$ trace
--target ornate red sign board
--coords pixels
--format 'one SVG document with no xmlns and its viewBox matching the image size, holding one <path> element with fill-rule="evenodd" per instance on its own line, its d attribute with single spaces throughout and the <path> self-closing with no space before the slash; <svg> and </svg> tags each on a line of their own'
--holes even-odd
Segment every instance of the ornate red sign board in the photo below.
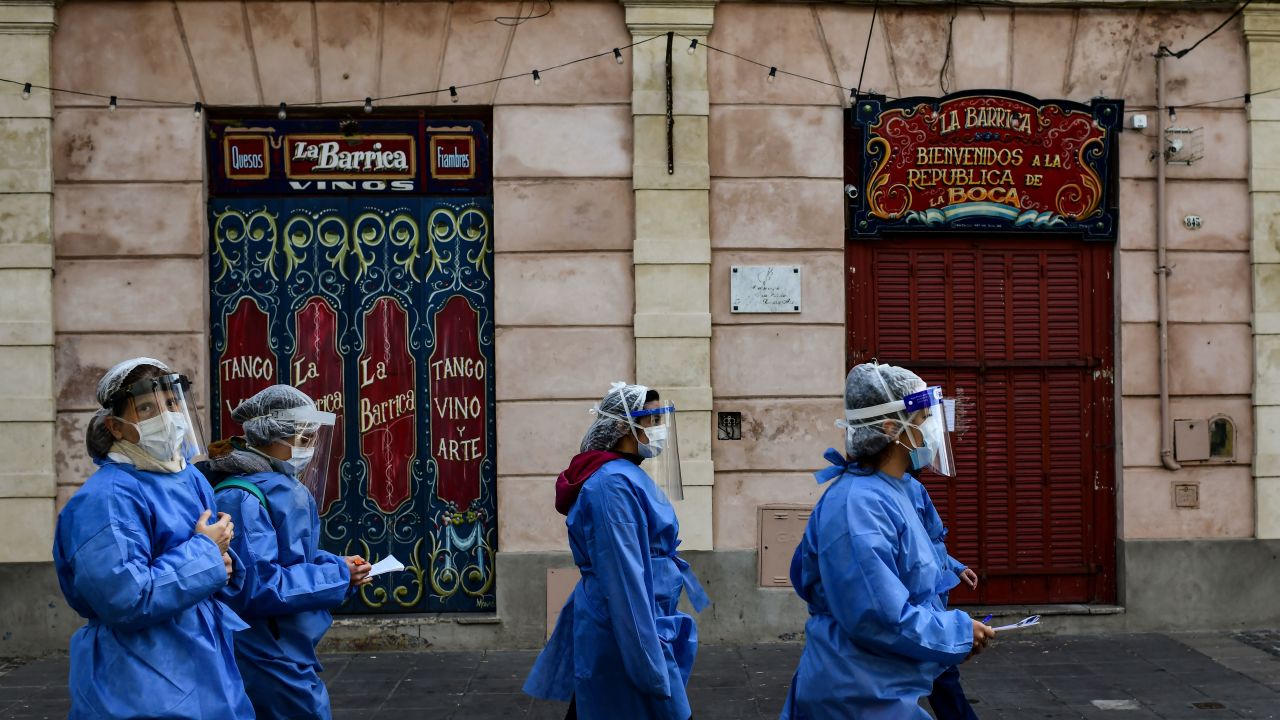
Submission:
<svg viewBox="0 0 1280 720">
<path fill-rule="evenodd" d="M 340 495 L 340 465 L 345 453 L 343 382 L 344 365 L 337 347 L 337 314 L 328 302 L 320 297 L 311 297 L 295 314 L 297 344 L 290 369 L 293 385 L 315 401 L 317 409 L 336 414 L 336 419 L 325 477 L 325 484 L 319 508 L 320 515 L 326 514 L 332 504 Z"/>
<path fill-rule="evenodd" d="M 852 232 L 857 235 L 876 235 L 887 230 L 956 230 L 1077 231 L 1092 239 L 1115 239 L 1118 216 L 1114 145 L 1123 115 L 1122 101 L 1095 99 L 1089 106 L 1067 101 L 1043 101 L 1016 93 L 983 92 L 958 94 L 939 99 L 915 98 L 886 102 L 881 98 L 861 98 L 854 109 L 854 122 L 861 135 L 862 183 L 852 194 Z"/>
<path fill-rule="evenodd" d="M 270 336 L 268 316 L 253 299 L 246 297 L 240 299 L 233 311 L 226 316 L 226 345 L 218 365 L 220 429 L 223 437 L 241 434 L 244 428 L 230 417 L 235 407 L 258 392 L 277 382 L 277 358 L 268 345 Z"/>
<path fill-rule="evenodd" d="M 405 310 L 396 299 L 381 297 L 365 315 L 363 335 L 366 347 L 358 359 L 357 375 L 359 380 L 358 409 L 361 454 L 365 457 L 369 467 L 368 494 L 383 512 L 391 513 L 411 497 L 412 466 L 416 453 L 416 409 L 415 362 L 408 350 L 408 322 Z"/>
<path fill-rule="evenodd" d="M 431 437 L 431 452 L 436 464 L 436 492 L 441 501 L 454 504 L 458 511 L 465 511 L 481 494 L 482 466 L 488 454 L 487 441 L 486 360 L 480 348 L 480 315 L 464 296 L 451 297 L 434 318 L 436 345 L 429 362 Z"/>
</svg>

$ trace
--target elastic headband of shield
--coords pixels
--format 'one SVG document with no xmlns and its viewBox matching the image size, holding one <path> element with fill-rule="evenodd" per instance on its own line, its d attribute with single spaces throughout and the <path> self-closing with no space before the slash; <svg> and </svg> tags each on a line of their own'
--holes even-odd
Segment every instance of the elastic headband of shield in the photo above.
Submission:
<svg viewBox="0 0 1280 720">
<path fill-rule="evenodd" d="M 168 374 L 140 380 L 126 387 L 121 388 L 106 400 L 102 407 L 110 408 L 121 399 L 145 394 L 149 392 L 166 391 L 171 390 L 176 387 L 184 393 L 190 389 L 192 383 L 187 376 L 175 373 Z"/>
<path fill-rule="evenodd" d="M 905 412 L 909 414 L 930 407 L 941 405 L 943 401 L 942 388 L 938 386 L 933 386 L 909 395 L 901 400 L 897 400 L 869 407 L 851 410 L 846 409 L 845 414 L 847 421 L 854 421 L 880 417 L 895 412 Z"/>
<path fill-rule="evenodd" d="M 675 408 L 674 404 L 670 404 L 663 406 L 646 410 L 645 409 L 630 412 L 629 416 L 633 418 L 638 418 L 655 415 L 663 414 L 667 414 L 675 412 Z"/>
<path fill-rule="evenodd" d="M 336 414 L 319 410 L 305 406 L 300 406 L 295 408 L 272 410 L 268 416 L 274 419 L 298 422 L 309 422 L 330 427 L 336 423 Z"/>
</svg>

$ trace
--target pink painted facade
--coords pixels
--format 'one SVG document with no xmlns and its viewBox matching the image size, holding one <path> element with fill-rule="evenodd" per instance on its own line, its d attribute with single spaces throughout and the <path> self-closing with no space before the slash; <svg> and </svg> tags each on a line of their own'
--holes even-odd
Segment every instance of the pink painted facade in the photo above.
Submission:
<svg viewBox="0 0 1280 720">
<path fill-rule="evenodd" d="M 825 447 L 838 445 L 846 330 L 844 147 L 848 92 L 786 77 L 766 84 L 761 68 L 713 52 L 708 58 L 711 270 L 711 381 L 714 410 L 742 412 L 743 440 L 712 442 L 715 471 L 711 531 L 715 552 L 755 549 L 759 505 L 815 502 L 822 489 L 811 480 Z M 540 88 L 523 78 L 462 91 L 461 104 L 493 106 L 498 508 L 502 552 L 566 552 L 563 520 L 552 508 L 553 479 L 576 449 L 590 407 L 612 381 L 636 376 L 633 164 L 632 69 L 605 58 L 546 75 Z M 556 3 L 548 16 L 509 27 L 490 20 L 529 12 L 529 4 L 493 2 L 70 2 L 59 8 L 52 85 L 134 97 L 201 98 L 206 106 L 293 103 L 387 95 L 525 72 L 631 43 L 621 3 L 592 0 Z M 1204 128 L 1205 158 L 1188 167 L 1170 166 L 1168 183 L 1171 392 L 1174 418 L 1230 417 L 1236 426 L 1235 463 L 1189 463 L 1176 474 L 1160 468 L 1157 390 L 1154 131 L 1125 131 L 1119 138 L 1121 228 L 1114 263 L 1116 303 L 1118 537 L 1126 540 L 1251 538 L 1254 522 L 1249 156 L 1245 111 L 1239 101 L 1178 111 L 1178 124 Z M 57 434 L 56 465 L 60 507 L 91 471 L 82 438 L 98 376 L 120 357 L 151 354 L 195 374 L 207 399 L 208 293 L 202 125 L 187 108 L 104 107 L 96 100 L 64 95 L 55 99 L 53 143 Z M 1181 48 L 1219 23 L 1222 12 L 1139 9 L 964 9 L 955 19 L 952 60 L 944 65 L 949 11 L 898 7 L 879 13 L 861 86 L 898 97 L 983 88 L 1083 101 L 1099 95 L 1125 100 L 1126 114 L 1155 112 L 1154 50 L 1160 42 Z M 708 43 L 846 88 L 857 83 L 871 12 L 865 6 L 722 2 Z M 1245 93 L 1248 79 L 1245 44 L 1237 21 L 1203 44 L 1192 60 L 1168 62 L 1169 103 L 1184 104 Z M 804 268 L 803 313 L 774 316 L 730 314 L 729 267 L 794 263 Z M 1199 509 L 1174 508 L 1172 481 L 1199 483 Z M 444 94 L 408 101 L 427 105 L 449 102 Z M 1198 231 L 1181 225 L 1186 214 L 1203 218 Z"/>
</svg>

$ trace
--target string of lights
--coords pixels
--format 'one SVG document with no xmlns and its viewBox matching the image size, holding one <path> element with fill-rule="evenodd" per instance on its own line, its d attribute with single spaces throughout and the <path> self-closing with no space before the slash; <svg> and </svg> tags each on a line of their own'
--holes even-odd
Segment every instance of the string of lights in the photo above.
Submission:
<svg viewBox="0 0 1280 720">
<path fill-rule="evenodd" d="M 362 99 L 346 99 L 295 103 L 291 106 L 283 102 L 278 105 L 278 117 L 284 120 L 290 107 L 298 108 L 361 105 L 365 113 L 372 113 L 376 104 L 448 93 L 451 101 L 457 103 L 463 98 L 460 91 L 528 77 L 535 86 L 541 86 L 546 74 L 573 65 L 610 56 L 620 65 L 625 63 L 623 51 L 665 37 L 664 33 L 597 53 L 542 68 L 459 85 L 453 85 L 383 96 L 368 96 Z M 849 87 L 784 69 L 776 64 L 763 62 L 683 34 L 674 34 L 690 42 L 686 51 L 692 55 L 700 48 L 753 65 L 765 71 L 765 82 L 773 83 L 782 76 L 848 92 L 851 101 L 869 93 L 860 88 L 879 3 L 874 8 L 862 65 L 859 72 L 859 85 Z M 151 107 L 190 107 L 199 118 L 205 108 L 201 101 L 182 101 L 124 96 L 51 86 L 0 77 L 0 83 L 21 87 L 23 98 L 29 98 L 33 90 L 106 100 L 108 109 L 114 111 L 123 103 Z M 1279 87 L 1255 92 L 1181 104 L 1181 108 L 1195 108 L 1242 100 L 1247 106 L 1253 98 L 1280 92 Z M 1183 51 L 1172 53 L 1165 48 L 1161 50 L 1174 57 L 1183 57 L 1219 29 L 1221 25 Z M 230 105 L 224 107 L 249 108 L 257 105 Z M 900 99 L 886 94 L 887 99 Z M 1239 13 L 1243 5 L 1227 21 Z"/>
</svg>

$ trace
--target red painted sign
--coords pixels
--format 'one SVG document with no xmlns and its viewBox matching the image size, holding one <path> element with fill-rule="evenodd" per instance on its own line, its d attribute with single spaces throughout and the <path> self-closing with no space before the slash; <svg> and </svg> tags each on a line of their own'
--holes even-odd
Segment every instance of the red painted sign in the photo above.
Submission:
<svg viewBox="0 0 1280 720">
<path fill-rule="evenodd" d="M 415 137 L 408 135 L 366 135 L 346 136 L 339 134 L 292 134 L 285 137 L 284 146 L 286 176 L 291 179 L 339 179 L 392 180 L 413 179 L 416 173 Z"/>
<path fill-rule="evenodd" d="M 466 298 L 454 295 L 435 316 L 434 336 L 437 344 L 429 360 L 431 437 L 431 452 L 436 464 L 436 493 L 442 501 L 454 504 L 458 511 L 465 511 L 480 495 L 482 477 L 481 469 L 488 452 L 487 443 L 486 363 L 479 344 L 480 315 Z"/>
<path fill-rule="evenodd" d="M 360 438 L 361 452 L 369 466 L 368 496 L 384 512 L 391 513 L 411 497 L 412 462 L 416 454 L 416 406 L 415 363 L 408 351 L 408 320 L 404 309 L 394 298 L 382 297 L 364 316 L 365 348 L 358 361 Z"/>
<path fill-rule="evenodd" d="M 318 508 L 321 515 L 326 514 L 332 504 L 340 495 L 340 465 L 345 452 L 343 385 L 343 361 L 337 347 L 337 314 L 327 301 L 318 297 L 311 297 L 295 314 L 297 337 L 297 345 L 292 359 L 291 374 L 294 386 L 312 398 L 319 410 L 334 413 L 336 417 L 322 497 Z"/>
<path fill-rule="evenodd" d="M 245 297 L 240 299 L 233 311 L 226 316 L 226 345 L 219 362 L 218 375 L 221 423 L 221 430 L 225 437 L 241 434 L 244 429 L 231 418 L 232 412 L 240 403 L 269 386 L 277 383 L 277 358 L 268 345 L 270 336 L 268 316 L 253 299 Z"/>
<path fill-rule="evenodd" d="M 1106 197 L 1107 156 L 1112 142 L 1110 132 L 1119 118 L 1119 104 L 1095 103 L 1095 107 L 1063 102 L 1043 102 L 1006 96 L 977 94 L 933 101 L 904 100 L 882 106 L 875 102 L 859 102 L 858 122 L 864 124 L 865 204 L 858 233 L 887 225 L 950 226 L 975 225 L 987 221 L 1024 229 L 1063 229 L 1087 223 L 1108 228 Z"/>
<path fill-rule="evenodd" d="M 431 174 L 434 179 L 455 180 L 466 180 L 476 177 L 476 167 L 475 139 L 472 135 L 458 134 L 434 134 L 430 136 L 428 149 Z"/>
<path fill-rule="evenodd" d="M 271 169 L 268 138 L 263 135 L 238 135 L 228 134 L 224 139 L 223 153 L 224 171 L 227 178 L 234 180 L 260 180 L 269 177 Z"/>
</svg>

